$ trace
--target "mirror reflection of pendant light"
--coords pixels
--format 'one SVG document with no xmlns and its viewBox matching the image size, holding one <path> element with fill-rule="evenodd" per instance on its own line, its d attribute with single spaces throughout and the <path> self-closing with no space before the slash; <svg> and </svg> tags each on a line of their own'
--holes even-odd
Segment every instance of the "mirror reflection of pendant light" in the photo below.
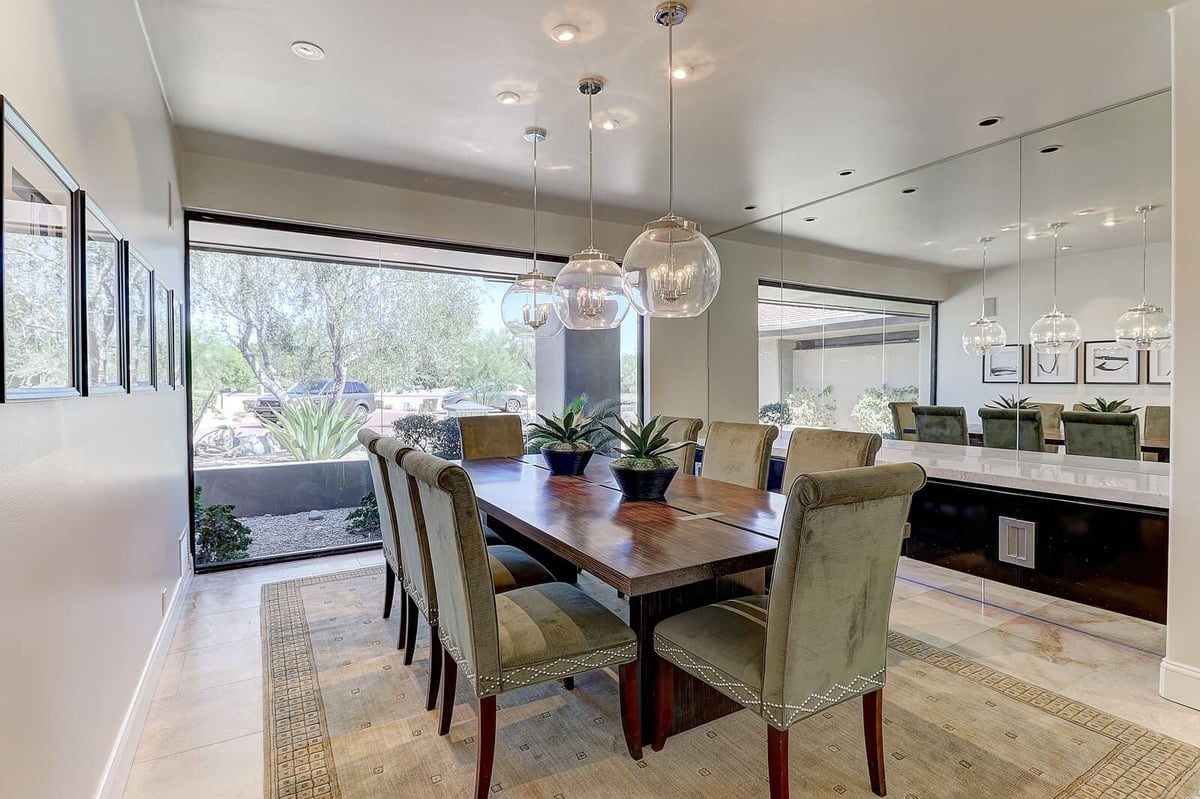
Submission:
<svg viewBox="0 0 1200 799">
<path fill-rule="evenodd" d="M 593 97 L 604 89 L 604 81 L 597 77 L 585 77 L 580 80 L 578 90 L 588 98 L 589 215 L 589 244 L 587 248 L 572 256 L 556 277 L 555 284 L 563 302 L 556 306 L 563 325 L 571 330 L 605 330 L 619 327 L 629 311 L 629 300 L 625 292 L 625 272 L 610 256 L 594 247 L 593 158 Z"/>
<path fill-rule="evenodd" d="M 682 318 L 699 316 L 707 309 L 719 290 L 721 269 L 717 253 L 697 224 L 673 213 L 673 95 L 674 91 L 673 28 L 683 22 L 687 14 L 687 6 L 677 2 L 665 2 L 656 9 L 655 22 L 668 29 L 668 82 L 669 86 L 668 135 L 669 202 L 667 215 L 646 225 L 643 233 L 629 246 L 624 259 L 628 296 L 638 313 L 653 317 Z"/>
<path fill-rule="evenodd" d="M 549 338 L 558 334 L 562 328 L 557 307 L 562 301 L 552 278 L 538 270 L 537 261 L 537 145 L 547 138 L 546 129 L 532 127 L 525 130 L 524 139 L 533 144 L 533 245 L 531 270 L 518 276 L 506 291 L 501 302 L 501 313 L 505 326 L 515 336 L 524 337 Z"/>
<path fill-rule="evenodd" d="M 981 356 L 993 349 L 1007 346 L 1007 334 L 1003 327 L 986 313 L 987 294 L 986 289 L 988 244 L 995 239 L 991 236 L 986 236 L 979 239 L 979 243 L 982 244 L 982 269 L 981 312 L 980 318 L 971 323 L 963 334 L 962 343 L 964 351 L 970 356 Z"/>
<path fill-rule="evenodd" d="M 1059 355 L 1074 352 L 1081 342 L 1082 334 L 1079 322 L 1069 315 L 1059 310 L 1057 304 L 1057 261 L 1059 250 L 1059 231 L 1066 223 L 1056 222 L 1050 225 L 1053 230 L 1053 303 L 1052 310 L 1038 319 L 1031 328 L 1029 333 L 1031 345 L 1038 353 Z"/>
<path fill-rule="evenodd" d="M 1130 308 L 1117 320 L 1115 331 L 1115 336 L 1118 342 L 1126 346 L 1142 351 L 1163 349 L 1172 345 L 1173 325 L 1170 317 L 1161 306 L 1152 305 L 1147 302 L 1147 214 L 1156 207 L 1152 205 L 1144 205 L 1134 209 L 1142 215 L 1143 280 L 1142 284 L 1143 296 L 1140 304 Z"/>
</svg>

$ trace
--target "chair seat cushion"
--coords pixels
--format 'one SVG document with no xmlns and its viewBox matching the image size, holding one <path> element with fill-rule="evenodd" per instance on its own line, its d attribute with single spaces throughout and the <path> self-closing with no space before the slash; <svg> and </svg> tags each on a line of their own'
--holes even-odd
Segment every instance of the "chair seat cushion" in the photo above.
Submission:
<svg viewBox="0 0 1200 799">
<path fill-rule="evenodd" d="M 505 592 L 518 588 L 546 583 L 555 581 L 553 575 L 539 562 L 521 550 L 508 545 L 487 546 L 494 588 L 497 593 Z"/>
<path fill-rule="evenodd" d="M 578 589 L 565 583 L 546 583 L 511 591 L 496 597 L 502 690 L 543 682 L 633 660 L 637 658 L 637 638 L 632 629 L 605 607 Z"/>
<path fill-rule="evenodd" d="M 659 623 L 654 630 L 654 647 L 657 654 L 686 672 L 701 679 L 736 701 L 756 711 L 760 710 L 763 681 L 768 596 L 762 595 L 731 599 L 679 614 Z"/>
<path fill-rule="evenodd" d="M 493 530 L 485 527 L 484 532 L 485 544 L 488 546 L 503 545 L 507 542 L 503 539 L 499 534 Z"/>
</svg>

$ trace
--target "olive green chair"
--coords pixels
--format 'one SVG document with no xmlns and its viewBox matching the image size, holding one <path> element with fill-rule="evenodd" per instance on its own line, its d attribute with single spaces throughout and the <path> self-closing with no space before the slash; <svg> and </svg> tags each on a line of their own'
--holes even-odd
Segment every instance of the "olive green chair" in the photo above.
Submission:
<svg viewBox="0 0 1200 799">
<path fill-rule="evenodd" d="M 812 428 L 796 428 L 791 432 L 782 481 L 782 490 L 785 494 L 796 479 L 803 474 L 875 465 L 876 456 L 882 445 L 882 438 L 879 434 Z"/>
<path fill-rule="evenodd" d="M 986 407 L 978 409 L 982 423 L 983 445 L 990 448 L 1011 449 L 1039 452 L 1046 452 L 1045 437 L 1042 413 L 1037 409 L 1027 409 L 993 408 Z"/>
<path fill-rule="evenodd" d="M 904 526 L 914 493 L 924 485 L 925 473 L 917 464 L 901 463 L 803 475 L 791 485 L 774 563 L 774 582 L 769 595 L 731 599 L 673 616 L 657 624 L 654 633 L 657 701 L 653 749 L 663 749 L 672 717 L 674 672 L 680 668 L 761 716 L 768 724 L 768 755 L 771 796 L 777 799 L 788 796 L 787 732 L 795 723 L 837 704 L 862 696 L 867 757 L 872 791 L 885 795 L 882 710 L 889 616 Z"/>
<path fill-rule="evenodd" d="M 521 417 L 516 414 L 505 414 L 459 417 L 458 423 L 464 460 L 512 457 L 520 457 L 525 454 L 525 444 Z"/>
<path fill-rule="evenodd" d="M 623 727 L 630 756 L 641 760 L 641 723 L 638 713 L 637 659 L 638 643 L 634 630 L 588 595 L 567 583 L 547 583 L 497 594 L 488 567 L 472 481 L 461 467 L 431 455 L 413 451 L 402 457 L 403 468 L 416 482 L 426 521 L 430 558 L 440 604 L 438 633 L 444 653 L 443 727 L 453 700 L 460 671 L 478 705 L 476 798 L 489 796 L 496 735 L 496 696 L 501 693 L 602 668 L 619 666 Z"/>
<path fill-rule="evenodd" d="M 384 471 L 386 467 L 383 460 L 376 451 L 376 442 L 382 437 L 371 428 L 363 427 L 357 432 L 358 440 L 368 452 L 368 462 L 379 512 L 382 546 L 385 563 L 385 585 L 383 618 L 389 618 L 393 603 L 396 582 L 404 578 L 392 496 Z M 400 625 L 402 641 L 406 622 L 407 602 L 402 599 L 400 606 L 401 616 Z"/>
<path fill-rule="evenodd" d="M 968 445 L 970 444 L 966 413 L 964 407 L 946 406 L 918 406 L 913 407 L 918 442 Z"/>
<path fill-rule="evenodd" d="M 769 474 L 772 445 L 779 435 L 779 429 L 772 425 L 721 422 L 711 423 L 705 442 L 701 473 L 703 477 L 736 484 L 765 491 Z"/>
<path fill-rule="evenodd" d="M 1165 438 L 1169 440 L 1170 430 L 1171 410 L 1170 406 L 1146 406 L 1144 413 L 1144 434 L 1146 438 Z M 1146 453 L 1143 458 L 1148 461 L 1156 461 L 1160 458 L 1157 453 Z"/>
<path fill-rule="evenodd" d="M 424 616 L 431 632 L 430 680 L 426 708 L 432 710 L 436 705 L 443 658 L 437 633 L 439 622 L 439 600 L 433 575 L 424 510 L 416 486 L 401 464 L 407 454 L 414 451 L 394 439 L 380 437 L 372 443 L 384 466 L 383 475 L 389 488 L 382 494 L 392 500 L 389 510 L 395 519 L 402 562 L 410 564 L 404 575 L 403 584 L 407 608 L 404 615 L 405 625 L 402 629 L 405 666 L 412 663 L 420 616 Z M 519 549 L 505 545 L 492 545 L 480 552 L 480 566 L 488 572 L 495 592 L 503 592 L 526 586 L 552 582 L 554 578 L 540 563 Z M 443 706 L 447 730 L 451 710 Z"/>
<path fill-rule="evenodd" d="M 1038 402 L 1031 405 L 1041 412 L 1042 420 L 1043 430 L 1056 430 L 1062 427 L 1061 416 L 1065 406 L 1059 403 L 1044 403 Z"/>
<path fill-rule="evenodd" d="M 666 431 L 669 440 L 673 445 L 688 442 L 692 443 L 679 449 L 667 453 L 666 457 L 670 458 L 678 464 L 681 474 L 695 474 L 696 456 L 697 450 L 696 443 L 703 424 L 700 418 L 662 416 L 663 424 L 670 424 Z"/>
<path fill-rule="evenodd" d="M 905 433 L 905 429 L 915 429 L 915 418 L 912 410 L 916 406 L 916 402 L 890 402 L 889 407 L 896 439 L 913 441 L 917 440 L 915 433 Z"/>
<path fill-rule="evenodd" d="M 1075 455 L 1134 460 L 1140 460 L 1142 456 L 1139 419 L 1135 413 L 1109 413 L 1064 411 L 1063 423 L 1066 454 Z"/>
</svg>

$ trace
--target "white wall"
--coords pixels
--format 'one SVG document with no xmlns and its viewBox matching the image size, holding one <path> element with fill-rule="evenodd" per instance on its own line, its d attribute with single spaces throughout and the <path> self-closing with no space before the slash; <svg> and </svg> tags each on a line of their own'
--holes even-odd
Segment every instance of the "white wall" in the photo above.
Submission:
<svg viewBox="0 0 1200 799">
<path fill-rule="evenodd" d="M 949 297 L 939 306 L 938 383 L 938 404 L 965 406 L 970 421 L 977 422 L 976 410 L 1000 395 L 1017 393 L 1045 402 L 1063 403 L 1069 410 L 1074 403 L 1102 396 L 1111 399 L 1130 397 L 1132 406 L 1170 405 L 1170 387 L 1153 385 L 1084 385 L 1081 371 L 1079 385 L 1025 385 L 983 384 L 981 359 L 966 355 L 961 346 L 962 331 L 980 315 L 980 270 L 951 277 Z M 1116 320 L 1129 307 L 1141 301 L 1141 247 L 1062 255 L 1059 260 L 1059 308 L 1079 320 L 1085 340 L 1112 340 Z M 1028 329 L 1052 304 L 1052 262 L 1040 260 L 1013 266 L 988 271 L 987 296 L 997 298 L 997 318 L 1007 331 L 1009 343 L 1029 344 Z M 1148 254 L 1148 295 L 1150 300 L 1170 308 L 1171 244 L 1151 244 Z"/>
<path fill-rule="evenodd" d="M 185 395 L 182 391 L 0 405 L 0 605 L 4 610 L 0 679 L 5 687 L 0 735 L 0 770 L 5 776 L 4 795 L 31 799 L 78 799 L 95 794 L 162 619 L 161 591 L 174 592 L 180 576 L 177 542 L 187 523 Z M 0 89 L 153 265 L 168 286 L 182 291 L 182 226 L 167 230 L 167 181 L 178 186 L 173 137 L 132 0 L 4 0 L 2 17 L 6 35 L 0 51 Z"/>
</svg>

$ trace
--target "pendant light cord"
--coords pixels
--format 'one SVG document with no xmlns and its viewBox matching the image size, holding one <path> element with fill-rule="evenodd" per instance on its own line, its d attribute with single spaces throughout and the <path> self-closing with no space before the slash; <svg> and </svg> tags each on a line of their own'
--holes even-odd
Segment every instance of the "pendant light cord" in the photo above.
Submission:
<svg viewBox="0 0 1200 799">
<path fill-rule="evenodd" d="M 1147 279 L 1147 219 L 1149 210 L 1151 210 L 1149 206 L 1142 206 L 1141 210 L 1142 218 L 1142 233 L 1143 255 L 1143 295 L 1142 306 L 1147 305 L 1147 296 L 1148 292 Z"/>
<path fill-rule="evenodd" d="M 990 238 L 986 237 L 980 241 L 983 245 L 982 270 L 983 268 L 982 283 L 981 310 L 981 318 L 987 318 L 986 309 L 986 294 L 987 266 L 988 246 Z"/>
<path fill-rule="evenodd" d="M 1057 311 L 1057 290 L 1058 286 L 1057 273 L 1057 261 L 1059 249 L 1059 231 L 1062 223 L 1054 223 L 1053 246 L 1053 254 L 1052 258 L 1053 266 L 1053 309 Z"/>
<path fill-rule="evenodd" d="M 594 193 L 593 140 L 593 94 L 589 92 L 588 97 L 588 134 L 589 182 L 589 249 L 594 249 Z"/>
<path fill-rule="evenodd" d="M 669 152 L 668 160 L 669 168 L 669 177 L 668 181 L 669 193 L 668 209 L 669 215 L 673 217 L 673 119 L 674 85 L 675 80 L 673 62 L 673 35 L 674 21 L 668 21 L 668 55 L 669 69 L 668 73 L 669 93 L 669 102 L 668 107 L 669 111 L 668 126 Z"/>
<path fill-rule="evenodd" d="M 537 207 L 537 161 L 538 135 L 535 133 L 533 137 L 533 197 L 533 240 L 532 244 L 533 266 L 532 272 L 538 272 L 537 257 L 538 224 Z"/>
</svg>

